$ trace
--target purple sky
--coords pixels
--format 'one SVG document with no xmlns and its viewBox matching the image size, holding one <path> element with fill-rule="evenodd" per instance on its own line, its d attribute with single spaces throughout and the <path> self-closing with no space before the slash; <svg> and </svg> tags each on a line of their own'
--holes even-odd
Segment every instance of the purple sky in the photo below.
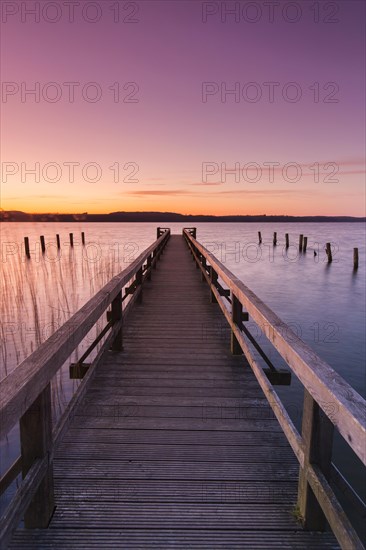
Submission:
<svg viewBox="0 0 366 550">
<path fill-rule="evenodd" d="M 55 2 L 2 2 L 1 74 L 2 82 L 1 113 L 2 208 L 28 211 L 99 212 L 122 210 L 171 210 L 187 213 L 214 213 L 326 215 L 365 215 L 365 114 L 364 3 L 356 1 L 328 2 L 244 2 L 155 1 L 117 2 L 106 0 L 98 2 L 76 2 L 74 21 L 69 23 L 69 5 L 60 1 L 56 12 Z M 39 23 L 25 10 L 38 7 L 40 11 Z M 76 82 L 74 103 L 69 100 L 70 86 L 65 82 Z M 120 8 L 119 21 L 114 23 L 112 6 Z M 237 19 L 224 13 L 238 5 Z M 120 102 L 114 102 L 117 85 L 109 88 L 119 82 Z M 24 92 L 35 87 L 39 97 Z M 96 92 L 102 92 L 99 101 L 92 101 Z M 272 101 L 268 98 L 271 86 L 275 93 Z M 275 14 L 270 23 L 270 3 Z M 223 92 L 236 88 L 238 95 Z M 75 163 L 73 178 L 69 163 Z M 84 19 L 97 17 L 95 24 Z M 52 102 L 58 92 L 60 100 Z M 26 171 L 34 167 L 35 175 Z"/>
</svg>

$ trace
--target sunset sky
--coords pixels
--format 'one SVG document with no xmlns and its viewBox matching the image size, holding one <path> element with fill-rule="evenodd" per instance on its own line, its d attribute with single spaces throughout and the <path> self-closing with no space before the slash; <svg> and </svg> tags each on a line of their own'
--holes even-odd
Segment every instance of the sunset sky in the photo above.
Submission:
<svg viewBox="0 0 366 550">
<path fill-rule="evenodd" d="M 122 2 L 105 0 L 97 2 L 2 2 L 1 45 L 1 208 L 34 212 L 97 212 L 154 210 L 210 214 L 365 215 L 365 60 L 364 1 L 322 2 L 203 2 L 190 0 Z"/>
</svg>

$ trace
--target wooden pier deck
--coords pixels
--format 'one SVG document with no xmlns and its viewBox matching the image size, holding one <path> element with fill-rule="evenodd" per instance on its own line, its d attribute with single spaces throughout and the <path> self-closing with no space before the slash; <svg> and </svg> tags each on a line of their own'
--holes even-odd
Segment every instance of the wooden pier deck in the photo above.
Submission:
<svg viewBox="0 0 366 550">
<path fill-rule="evenodd" d="M 151 280 L 144 284 L 142 301 L 134 305 L 124 327 L 123 351 L 107 351 L 54 455 L 55 511 L 47 529 L 17 529 L 10 544 L 10 549 L 183 549 L 307 549 L 339 548 L 334 535 L 303 530 L 293 514 L 297 499 L 299 464 L 245 356 L 233 356 L 230 351 L 230 328 L 217 304 L 209 302 L 209 287 L 202 281 L 182 236 L 173 234 L 168 242 Z"/>
</svg>

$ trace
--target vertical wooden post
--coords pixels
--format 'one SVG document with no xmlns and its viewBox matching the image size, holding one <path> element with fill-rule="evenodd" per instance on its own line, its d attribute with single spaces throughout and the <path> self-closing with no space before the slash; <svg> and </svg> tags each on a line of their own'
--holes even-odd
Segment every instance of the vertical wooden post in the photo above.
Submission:
<svg viewBox="0 0 366 550">
<path fill-rule="evenodd" d="M 198 251 L 196 247 L 194 247 L 194 252 L 196 253 L 197 261 L 195 257 L 194 256 L 195 261 L 195 265 L 196 269 L 199 269 L 198 261 L 199 262 L 201 258 L 201 254 Z"/>
<path fill-rule="evenodd" d="M 122 319 L 122 291 L 120 291 L 112 302 L 111 307 L 111 320 L 112 324 L 114 324 Z M 113 351 L 123 351 L 123 327 L 121 327 L 116 336 L 111 346 Z"/>
<path fill-rule="evenodd" d="M 303 251 L 305 254 L 307 247 L 307 241 L 309 239 L 305 236 L 304 235 L 303 244 Z"/>
<path fill-rule="evenodd" d="M 85 245 L 85 233 L 83 232 L 81 232 L 82 245 Z"/>
<path fill-rule="evenodd" d="M 303 236 L 304 235 L 300 234 L 299 239 L 299 251 L 301 252 L 303 248 Z"/>
<path fill-rule="evenodd" d="M 22 476 L 24 478 L 36 459 L 42 459 L 48 455 L 52 445 L 52 419 L 51 396 L 50 384 L 48 384 L 31 406 L 21 418 L 19 423 L 20 429 L 21 454 L 22 464 Z M 54 510 L 53 465 L 49 462 L 45 477 L 44 477 L 25 514 L 24 519 L 26 528 L 46 528 L 48 525 Z"/>
<path fill-rule="evenodd" d="M 147 280 L 151 280 L 151 273 L 152 257 L 150 253 L 147 259 Z"/>
<path fill-rule="evenodd" d="M 157 239 L 159 239 L 160 235 L 160 227 L 157 227 Z"/>
<path fill-rule="evenodd" d="M 45 246 L 45 240 L 44 236 L 40 236 L 41 249 L 43 254 L 44 254 L 46 249 Z"/>
<path fill-rule="evenodd" d="M 276 246 L 277 244 L 277 232 L 274 232 L 273 237 L 273 245 Z"/>
<path fill-rule="evenodd" d="M 56 234 L 56 238 L 57 248 L 60 249 L 61 247 L 60 242 L 60 238 L 59 234 Z"/>
<path fill-rule="evenodd" d="M 136 289 L 139 293 L 136 300 L 138 304 L 142 302 L 142 284 L 143 276 L 142 267 L 137 271 L 136 276 L 136 285 L 137 285 Z"/>
<path fill-rule="evenodd" d="M 70 241 L 70 245 L 72 248 L 74 244 L 73 241 L 73 233 L 71 233 L 69 235 Z"/>
<path fill-rule="evenodd" d="M 29 239 L 28 237 L 24 237 L 25 253 L 27 258 L 30 259 L 30 252 L 29 243 Z"/>
<path fill-rule="evenodd" d="M 205 273 L 207 273 L 207 263 L 206 259 L 202 254 L 202 265 L 204 269 L 204 271 L 202 273 L 202 281 L 206 281 Z"/>
<path fill-rule="evenodd" d="M 210 282 L 216 289 L 217 287 L 217 283 L 218 277 L 217 272 L 212 268 L 214 267 L 210 266 Z M 211 288 L 210 291 L 210 299 L 211 303 L 217 303 L 217 300 L 215 295 Z"/>
<path fill-rule="evenodd" d="M 262 242 L 262 238 L 260 230 L 258 233 L 259 244 L 263 243 Z"/>
<path fill-rule="evenodd" d="M 358 269 L 359 259 L 358 248 L 354 248 L 353 251 L 353 265 L 354 269 Z"/>
<path fill-rule="evenodd" d="M 326 252 L 328 259 L 328 263 L 331 263 L 332 261 L 332 260 L 331 243 L 326 243 Z"/>
<path fill-rule="evenodd" d="M 316 464 L 321 470 L 326 479 L 330 478 L 332 447 L 334 427 L 332 423 L 306 389 L 304 391 L 304 403 L 302 427 L 302 435 L 304 450 L 304 468 L 300 469 L 298 489 L 298 505 L 300 513 L 303 519 L 305 529 L 317 531 L 321 531 L 325 529 L 326 523 L 325 517 L 314 493 L 307 480 L 307 471 L 310 464 Z"/>
<path fill-rule="evenodd" d="M 242 321 L 242 304 L 233 293 L 231 293 L 232 305 L 232 320 L 236 325 L 240 326 Z M 234 355 L 239 355 L 244 354 L 241 347 L 233 332 L 231 330 L 231 353 Z"/>
<path fill-rule="evenodd" d="M 289 235 L 287 232 L 285 235 L 286 248 L 289 248 Z"/>
<path fill-rule="evenodd" d="M 196 234 L 197 232 L 196 228 L 192 228 L 192 236 L 195 240 L 196 238 Z"/>
</svg>

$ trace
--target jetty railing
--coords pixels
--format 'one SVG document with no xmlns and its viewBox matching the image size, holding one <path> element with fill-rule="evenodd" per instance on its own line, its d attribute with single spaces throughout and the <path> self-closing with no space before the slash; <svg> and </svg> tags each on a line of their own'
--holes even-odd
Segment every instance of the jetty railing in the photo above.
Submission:
<svg viewBox="0 0 366 550">
<path fill-rule="evenodd" d="M 15 425 L 19 423 L 21 454 L 0 480 L 1 495 L 22 472 L 22 480 L 0 521 L 1 548 L 5 548 L 13 532 L 23 517 L 25 526 L 29 528 L 47 528 L 54 510 L 53 469 L 53 457 L 57 445 L 72 419 L 76 406 L 80 401 L 94 375 L 96 367 L 107 349 L 121 350 L 123 345 L 123 322 L 135 301 L 141 301 L 144 282 L 151 278 L 151 274 L 170 237 L 170 230 L 159 228 L 157 240 L 143 252 L 124 270 L 109 282 L 45 342 L 0 383 L 0 438 L 6 436 Z M 81 372 L 82 381 L 55 427 L 52 426 L 51 380 L 84 338 L 94 326 L 110 305 L 111 309 L 107 314 L 107 324 L 76 365 L 69 369 L 75 378 L 75 370 Z M 83 362 L 104 336 L 104 341 L 90 365 Z M 123 308 L 123 302 L 129 297 L 128 303 Z"/>
<path fill-rule="evenodd" d="M 318 531 L 325 529 L 327 520 L 342 549 L 350 550 L 365 548 L 331 487 L 331 482 L 338 486 L 354 507 L 365 517 L 365 505 L 348 482 L 332 462 L 333 429 L 338 431 L 365 466 L 366 462 L 366 402 L 353 388 L 307 345 L 261 300 L 205 247 L 197 241 L 195 228 L 185 228 L 183 234 L 194 260 L 202 273 L 202 279 L 208 283 L 212 302 L 218 303 L 231 329 L 231 350 L 233 354 L 244 354 L 252 369 L 299 462 L 300 467 L 297 514 L 305 529 Z M 250 316 L 279 353 L 304 387 L 304 397 L 302 413 L 302 433 L 299 433 L 271 383 L 271 378 L 254 355 L 250 343 L 258 350 L 259 346 L 245 325 Z"/>
</svg>

